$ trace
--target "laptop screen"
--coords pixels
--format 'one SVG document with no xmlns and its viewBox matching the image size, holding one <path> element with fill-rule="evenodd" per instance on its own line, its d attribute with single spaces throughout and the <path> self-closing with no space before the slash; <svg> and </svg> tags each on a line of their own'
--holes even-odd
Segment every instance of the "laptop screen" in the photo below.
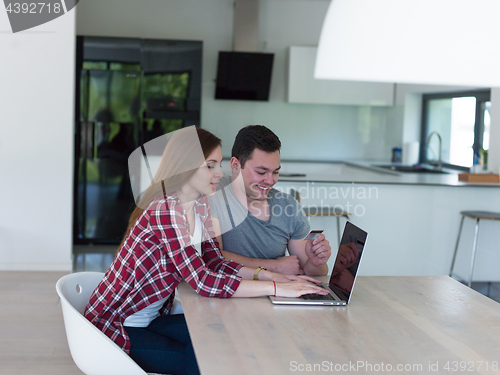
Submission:
<svg viewBox="0 0 500 375">
<path fill-rule="evenodd" d="M 347 221 L 343 234 L 328 286 L 340 297 L 346 301 L 349 301 L 356 277 L 367 236 L 367 233 L 349 222 Z"/>
</svg>

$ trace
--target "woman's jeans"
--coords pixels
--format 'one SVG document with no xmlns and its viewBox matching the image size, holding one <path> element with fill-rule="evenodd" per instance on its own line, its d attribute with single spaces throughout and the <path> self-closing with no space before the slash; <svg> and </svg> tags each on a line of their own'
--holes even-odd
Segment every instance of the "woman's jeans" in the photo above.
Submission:
<svg viewBox="0 0 500 375">
<path fill-rule="evenodd" d="M 184 315 L 180 314 L 177 315 L 167 315 L 161 316 L 152 321 L 147 328 L 125 327 L 131 343 L 129 356 L 146 372 L 161 373 L 159 374 L 192 375 L 199 374 L 199 371 Z"/>
</svg>

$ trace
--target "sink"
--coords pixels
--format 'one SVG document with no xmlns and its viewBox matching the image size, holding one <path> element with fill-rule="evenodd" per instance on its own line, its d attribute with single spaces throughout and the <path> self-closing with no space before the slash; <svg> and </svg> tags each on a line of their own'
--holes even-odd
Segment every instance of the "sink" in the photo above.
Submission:
<svg viewBox="0 0 500 375">
<path fill-rule="evenodd" d="M 440 174 L 447 174 L 449 173 L 441 170 L 438 170 L 434 169 L 431 167 L 426 167 L 418 164 L 413 166 L 403 165 L 374 165 L 377 167 L 386 169 L 397 172 L 410 173 L 419 173 Z"/>
</svg>

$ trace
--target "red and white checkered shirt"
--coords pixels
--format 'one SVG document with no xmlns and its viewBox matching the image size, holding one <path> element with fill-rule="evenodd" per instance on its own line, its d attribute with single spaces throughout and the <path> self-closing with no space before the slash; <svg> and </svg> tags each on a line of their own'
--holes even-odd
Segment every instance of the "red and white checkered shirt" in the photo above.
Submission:
<svg viewBox="0 0 500 375">
<path fill-rule="evenodd" d="M 201 197 L 195 202 L 194 209 L 199 216 L 203 225 L 202 257 L 198 255 L 190 240 L 187 219 L 178 197 L 174 194 L 152 202 L 136 222 L 103 279 L 91 296 L 85 311 L 85 317 L 102 331 L 128 354 L 130 347 L 130 342 L 123 325 L 126 318 L 149 305 L 163 298 L 171 296 L 159 313 L 164 314 L 169 312 L 172 305 L 175 289 L 180 281 L 184 280 L 198 293 L 203 296 L 225 298 L 233 296 L 241 281 L 241 277 L 236 276 L 242 265 L 224 259 L 219 249 L 212 226 L 207 197 Z"/>
</svg>

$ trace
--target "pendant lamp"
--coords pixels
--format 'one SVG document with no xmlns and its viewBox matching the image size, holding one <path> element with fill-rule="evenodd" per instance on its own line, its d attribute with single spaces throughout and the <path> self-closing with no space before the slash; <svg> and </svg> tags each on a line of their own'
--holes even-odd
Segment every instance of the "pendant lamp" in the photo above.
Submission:
<svg viewBox="0 0 500 375">
<path fill-rule="evenodd" d="M 486 87 L 500 87 L 500 0 L 332 0 L 323 25 L 319 43 L 315 69 L 315 78 L 339 80 L 451 85 Z"/>
</svg>

